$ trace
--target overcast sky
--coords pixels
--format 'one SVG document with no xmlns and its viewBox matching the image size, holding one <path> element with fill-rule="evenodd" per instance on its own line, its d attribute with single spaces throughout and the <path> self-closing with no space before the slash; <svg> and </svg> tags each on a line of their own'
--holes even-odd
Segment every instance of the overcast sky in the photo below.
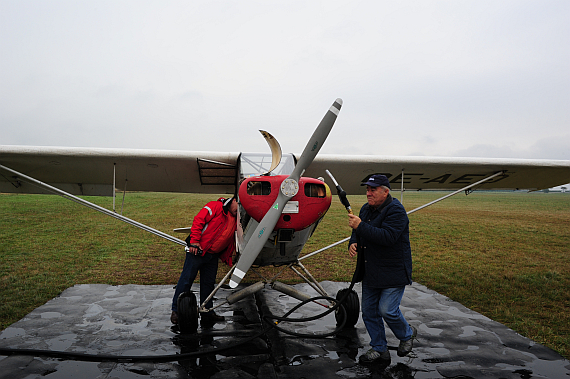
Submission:
<svg viewBox="0 0 570 379">
<path fill-rule="evenodd" d="M 341 113 L 321 153 L 347 154 L 418 155 L 570 159 L 570 1 L 293 1 L 55 1 L 0 0 L 0 144 L 168 149 L 199 151 L 270 151 L 258 130 L 265 129 L 276 137 L 285 152 L 300 153 L 313 130 L 337 96 L 345 101 Z"/>
</svg>

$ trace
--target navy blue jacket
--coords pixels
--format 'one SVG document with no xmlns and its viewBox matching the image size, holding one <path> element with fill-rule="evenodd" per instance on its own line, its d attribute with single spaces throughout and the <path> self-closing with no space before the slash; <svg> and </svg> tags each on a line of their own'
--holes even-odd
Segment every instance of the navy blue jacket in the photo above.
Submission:
<svg viewBox="0 0 570 379">
<path fill-rule="evenodd" d="M 352 234 L 349 244 L 359 242 L 359 254 L 364 254 L 365 269 L 363 285 L 376 288 L 388 288 L 401 287 L 412 283 L 412 261 L 409 234 L 409 220 L 402 204 L 396 199 L 389 196 L 381 206 L 375 209 L 366 203 L 361 209 L 359 216 L 362 221 Z"/>
</svg>

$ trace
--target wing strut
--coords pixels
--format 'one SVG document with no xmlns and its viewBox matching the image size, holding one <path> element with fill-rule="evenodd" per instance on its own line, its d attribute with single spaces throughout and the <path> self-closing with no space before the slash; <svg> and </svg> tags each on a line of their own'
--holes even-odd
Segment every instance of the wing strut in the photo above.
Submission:
<svg viewBox="0 0 570 379">
<path fill-rule="evenodd" d="M 403 205 L 403 200 L 404 184 L 404 169 L 402 169 L 401 178 L 401 196 L 400 201 Z"/>
<path fill-rule="evenodd" d="M 500 175 L 504 175 L 504 171 L 500 171 L 490 176 L 475 183 L 469 185 L 463 188 L 445 196 L 407 212 L 408 215 L 417 211 L 421 209 L 425 208 L 438 202 L 454 195 L 460 192 L 467 190 L 484 182 L 492 179 Z M 350 236 L 346 238 L 338 241 L 325 247 L 305 255 L 302 257 L 298 258 L 298 261 L 308 258 L 350 240 Z M 337 186 L 336 181 L 331 177 Z"/>
<path fill-rule="evenodd" d="M 80 198 L 66 192 L 16 171 L 2 165 L 0 165 L 0 168 L 14 174 L 19 178 L 31 184 L 47 190 L 48 191 L 100 212 L 151 233 L 175 243 L 185 246 L 187 246 L 186 242 L 133 220 Z"/>
<path fill-rule="evenodd" d="M 113 212 L 117 211 L 116 210 L 115 208 L 116 190 L 115 192 L 116 184 L 116 163 L 113 163 Z M 121 213 L 122 215 L 122 212 Z"/>
</svg>

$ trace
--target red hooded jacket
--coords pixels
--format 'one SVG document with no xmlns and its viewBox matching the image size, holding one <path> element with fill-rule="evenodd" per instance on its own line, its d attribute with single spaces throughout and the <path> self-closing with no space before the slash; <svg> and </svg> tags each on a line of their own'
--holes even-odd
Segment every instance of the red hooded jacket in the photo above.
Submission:
<svg viewBox="0 0 570 379">
<path fill-rule="evenodd" d="M 203 251 L 202 255 L 206 254 L 216 239 L 227 226 L 227 222 L 233 222 L 232 235 L 235 235 L 235 231 L 237 227 L 236 219 L 223 210 L 223 205 L 224 197 L 214 201 L 208 202 L 198 213 L 194 218 L 191 229 L 191 233 L 189 237 L 190 244 L 195 244 L 199 243 Z M 232 255 L 235 250 L 235 240 L 233 240 L 221 254 L 220 259 L 231 267 L 232 265 Z"/>
</svg>

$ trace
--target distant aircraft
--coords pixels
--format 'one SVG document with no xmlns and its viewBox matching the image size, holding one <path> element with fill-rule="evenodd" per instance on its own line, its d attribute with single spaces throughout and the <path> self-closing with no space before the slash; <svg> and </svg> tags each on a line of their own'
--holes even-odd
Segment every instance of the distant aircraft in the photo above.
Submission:
<svg viewBox="0 0 570 379">
<path fill-rule="evenodd" d="M 235 289 L 251 267 L 278 265 L 289 267 L 323 296 L 329 296 L 302 264 L 299 254 L 330 206 L 332 197 L 330 185 L 336 186 L 324 173 L 329 170 L 343 186 L 347 194 L 363 194 L 361 183 L 373 174 L 380 173 L 390 178 L 392 189 L 411 190 L 453 190 L 459 191 L 520 189 L 539 190 L 570 182 L 570 161 L 546 160 L 411 157 L 317 155 L 333 126 L 342 106 L 342 99 L 337 99 L 329 109 L 307 143 L 301 155 L 283 154 L 277 141 L 267 132 L 261 131 L 271 149 L 271 153 L 231 153 L 48 147 L 0 146 L 0 192 L 19 193 L 56 193 L 184 246 L 184 241 L 81 199 L 75 195 L 115 196 L 116 190 L 224 194 L 236 195 L 240 204 L 240 219 L 243 226 L 243 235 L 237 235 L 238 260 L 212 293 L 210 298 L 226 283 Z M 196 331 L 199 314 L 208 311 L 204 306 L 206 300 L 198 307 L 193 293 L 181 295 L 181 327 L 190 332 Z M 238 291 L 225 300 L 231 304 L 269 284 L 275 289 L 303 301 L 311 297 L 271 278 L 263 280 Z M 352 327 L 358 320 L 359 306 L 357 293 L 350 293 L 345 315 L 336 317 Z M 188 232 L 190 228 L 182 228 L 174 231 Z"/>
</svg>

